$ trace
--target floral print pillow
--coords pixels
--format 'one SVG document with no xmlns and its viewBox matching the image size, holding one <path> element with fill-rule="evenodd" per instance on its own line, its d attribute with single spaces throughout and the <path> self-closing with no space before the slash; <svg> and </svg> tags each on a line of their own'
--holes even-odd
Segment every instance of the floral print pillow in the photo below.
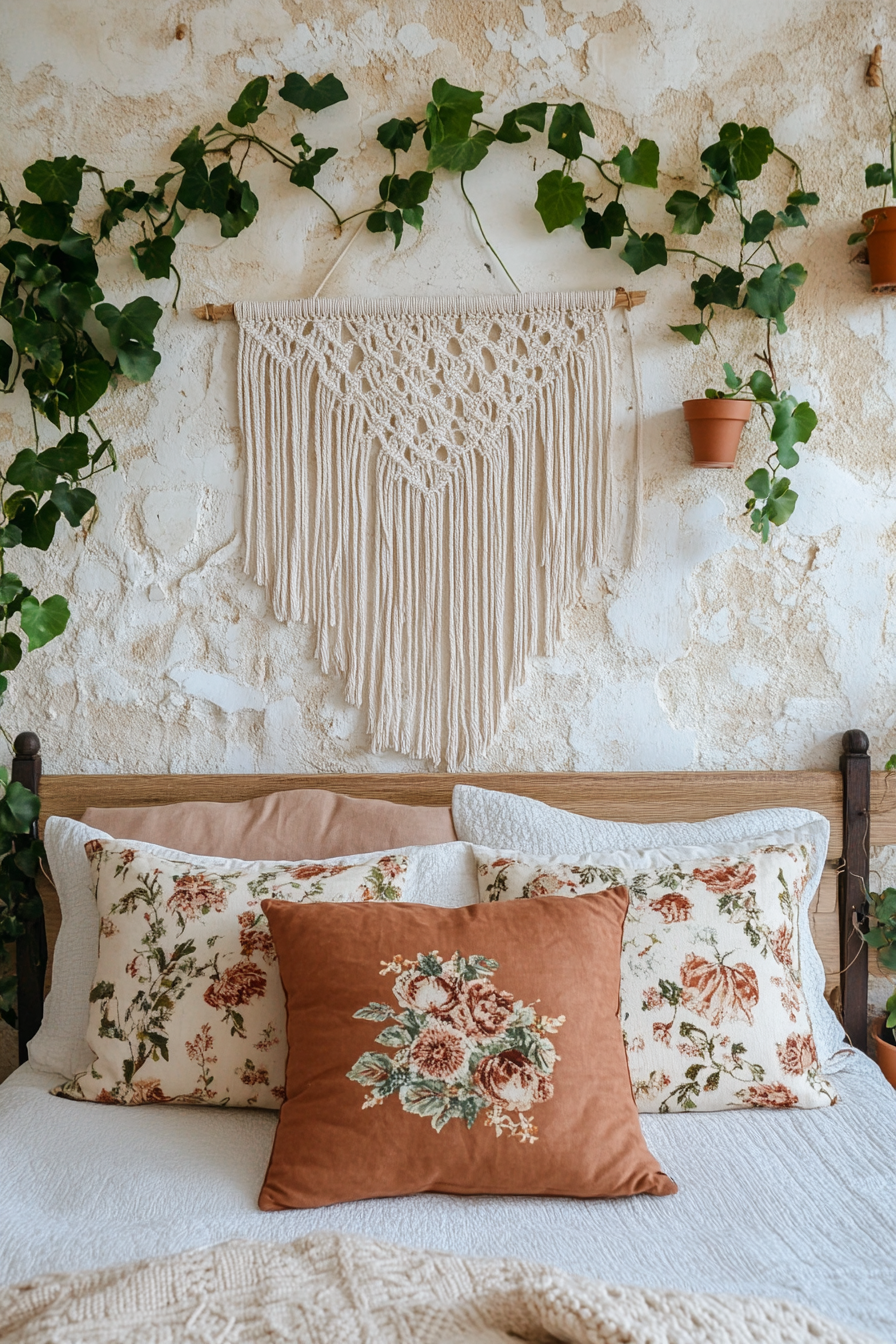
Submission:
<svg viewBox="0 0 896 1344">
<path fill-rule="evenodd" d="M 543 859 L 476 849 L 481 902 L 578 895 L 624 884 L 631 894 L 622 948 L 620 1012 L 634 1095 L 640 1112 L 704 1111 L 756 1107 L 776 1108 L 829 1106 L 838 1099 L 820 1069 L 807 1002 L 801 988 L 798 909 L 808 880 L 811 852 L 807 845 L 772 845 L 713 858 L 685 858 L 649 868 L 608 866 L 599 856 Z"/>
<path fill-rule="evenodd" d="M 352 865 L 336 860 L 285 865 L 265 862 L 226 872 L 159 858 L 118 842 L 92 840 L 86 846 L 95 878 L 100 925 L 98 975 L 91 991 L 87 1042 L 96 1055 L 93 1067 L 54 1090 L 56 1095 L 111 1104 L 173 1103 L 278 1108 L 283 1098 L 287 1044 L 285 1001 L 273 940 L 260 903 L 268 897 L 295 903 L 322 902 L 400 901 L 409 862 L 405 855 L 386 855 Z"/>
</svg>

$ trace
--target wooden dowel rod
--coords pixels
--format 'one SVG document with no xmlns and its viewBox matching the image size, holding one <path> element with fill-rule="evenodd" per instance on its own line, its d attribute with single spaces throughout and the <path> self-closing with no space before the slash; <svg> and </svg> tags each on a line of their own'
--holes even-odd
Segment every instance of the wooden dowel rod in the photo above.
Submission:
<svg viewBox="0 0 896 1344">
<path fill-rule="evenodd" d="M 229 321 L 234 320 L 234 304 L 215 304 L 207 303 L 192 309 L 193 316 L 203 321 L 214 322 Z M 616 290 L 615 308 L 629 308 L 642 305 L 646 299 L 646 291 L 628 291 L 621 287 Z"/>
</svg>

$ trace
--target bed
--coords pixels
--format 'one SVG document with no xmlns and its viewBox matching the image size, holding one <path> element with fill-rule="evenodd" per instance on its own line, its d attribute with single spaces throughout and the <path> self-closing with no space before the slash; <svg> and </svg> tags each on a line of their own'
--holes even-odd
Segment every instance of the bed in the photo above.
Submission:
<svg viewBox="0 0 896 1344">
<path fill-rule="evenodd" d="M 896 842 L 882 777 L 871 775 L 866 736 L 847 732 L 839 771 L 609 775 L 430 775 L 40 778 L 39 745 L 31 734 L 17 740 L 16 778 L 41 788 L 44 815 L 79 816 L 88 805 L 136 806 L 189 799 L 230 800 L 288 788 L 324 787 L 357 796 L 444 806 L 458 780 L 530 796 L 584 815 L 614 819 L 691 820 L 768 806 L 801 806 L 822 812 L 831 822 L 831 847 L 813 915 L 814 929 L 850 1044 L 829 1066 L 842 1100 L 831 1110 L 642 1116 L 645 1139 L 681 1187 L 674 1199 L 571 1200 L 424 1195 L 281 1213 L 260 1213 L 255 1204 L 276 1127 L 275 1113 L 146 1107 L 131 1110 L 71 1104 L 48 1094 L 55 1079 L 25 1063 L 0 1087 L 0 1286 L 52 1271 L 74 1271 L 176 1252 L 242 1237 L 287 1241 L 324 1228 L 409 1246 L 476 1256 L 508 1255 L 594 1278 L 658 1288 L 757 1295 L 805 1304 L 841 1323 L 896 1342 L 896 1282 L 889 1268 L 896 1239 L 896 1184 L 891 1157 L 896 1130 L 896 1095 L 864 1052 L 868 965 L 859 935 L 870 844 Z M 44 943 L 40 921 L 21 948 L 23 1049 L 39 1022 Z M 57 931 L 50 888 L 44 888 L 49 948 Z"/>
</svg>

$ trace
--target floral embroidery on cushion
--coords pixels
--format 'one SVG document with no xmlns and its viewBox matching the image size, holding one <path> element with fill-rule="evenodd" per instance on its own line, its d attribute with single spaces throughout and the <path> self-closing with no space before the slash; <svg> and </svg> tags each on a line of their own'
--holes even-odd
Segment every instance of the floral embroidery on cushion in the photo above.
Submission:
<svg viewBox="0 0 896 1344">
<path fill-rule="evenodd" d="M 760 998 L 756 974 L 752 967 L 742 961 L 730 967 L 721 960 L 711 962 L 690 952 L 681 968 L 681 1003 L 689 1010 L 710 1021 L 713 1026 L 719 1026 L 723 1020 L 743 1020 L 752 1025 L 753 1021 L 752 1011 Z"/>
<path fill-rule="evenodd" d="M 621 970 L 621 1017 L 634 1094 L 640 1110 L 666 1112 L 760 1106 L 770 1107 L 830 1105 L 837 1095 L 821 1072 L 801 984 L 798 913 L 809 878 L 811 855 L 809 846 L 771 844 L 714 858 L 673 862 L 645 871 L 624 870 L 588 856 L 576 860 L 527 858 L 476 850 L 481 901 L 529 899 L 544 895 L 577 895 L 623 884 L 630 889 L 630 905 L 624 931 Z"/>
<path fill-rule="evenodd" d="M 559 1058 L 549 1037 L 557 1033 L 566 1017 L 546 1017 L 491 981 L 499 963 L 484 956 L 455 954 L 446 960 L 435 951 L 409 962 L 397 954 L 379 973 L 397 976 L 392 990 L 400 1011 L 386 1003 L 372 1002 L 355 1013 L 354 1018 L 389 1023 L 375 1039 L 384 1050 L 364 1052 L 345 1076 L 369 1090 L 362 1109 L 382 1104 L 394 1092 L 405 1111 L 428 1118 L 438 1133 L 455 1117 L 471 1128 L 481 1112 L 498 1137 L 505 1133 L 529 1144 L 537 1142 L 538 1130 L 528 1111 L 553 1097 L 552 1073 Z"/>
<path fill-rule="evenodd" d="M 273 940 L 260 904 L 268 896 L 294 902 L 400 900 L 409 860 L 393 853 L 362 863 L 255 864 L 224 873 L 182 861 L 164 860 L 116 842 L 95 840 L 84 846 L 96 876 L 101 938 L 97 979 L 90 994 L 91 1014 L 88 1041 L 98 1058 L 93 1067 L 56 1090 L 60 1095 L 112 1104 L 162 1103 L 276 1106 L 282 1098 L 285 1063 L 285 1007 Z"/>
</svg>

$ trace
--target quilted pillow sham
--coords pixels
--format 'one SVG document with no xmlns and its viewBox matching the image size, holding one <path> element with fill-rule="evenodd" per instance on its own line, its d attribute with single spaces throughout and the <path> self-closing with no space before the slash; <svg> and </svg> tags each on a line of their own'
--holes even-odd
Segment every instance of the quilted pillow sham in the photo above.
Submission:
<svg viewBox="0 0 896 1344">
<path fill-rule="evenodd" d="M 289 1046 L 285 1100 L 259 1205 L 263 1209 L 311 1208 L 340 1202 L 428 1191 L 592 1197 L 674 1193 L 676 1187 L 646 1148 L 632 1096 L 618 1016 L 620 943 L 628 898 L 623 888 L 570 900 L 533 901 L 521 907 L 478 905 L 452 910 L 415 906 L 297 905 L 265 900 L 287 997 Z"/>
<path fill-rule="evenodd" d="M 163 858 L 120 842 L 94 840 L 85 845 L 94 876 L 100 927 L 97 975 L 91 990 L 87 1042 L 96 1057 L 92 1066 L 54 1090 L 55 1095 L 110 1104 L 178 1103 L 277 1109 L 283 1099 L 286 1055 L 285 1003 L 272 937 L 260 905 L 271 896 L 286 902 L 389 902 L 401 900 L 408 866 L 407 856 L 388 854 L 360 863 L 317 861 L 290 864 L 255 863 L 227 871 Z"/>
<path fill-rule="evenodd" d="M 808 845 L 768 844 L 754 850 L 733 847 L 728 854 L 709 859 L 686 849 L 625 855 L 540 858 L 476 848 L 481 901 L 496 902 L 556 896 L 578 897 L 612 884 L 627 884 L 631 898 L 622 946 L 621 1017 L 634 1095 L 640 1112 L 716 1111 L 734 1108 L 811 1108 L 832 1105 L 837 1095 L 820 1067 L 812 1020 L 801 982 L 799 905 L 807 885 L 812 856 Z"/>
</svg>

